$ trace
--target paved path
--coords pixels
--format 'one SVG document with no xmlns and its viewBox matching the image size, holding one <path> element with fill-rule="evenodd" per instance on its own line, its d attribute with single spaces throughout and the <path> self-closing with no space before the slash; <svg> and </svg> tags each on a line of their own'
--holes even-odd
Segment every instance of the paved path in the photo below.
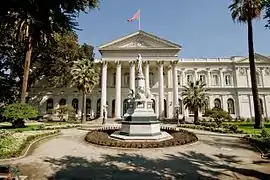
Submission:
<svg viewBox="0 0 270 180">
<path fill-rule="evenodd" d="M 63 130 L 61 135 L 55 138 L 44 141 L 28 157 L 12 162 L 14 164 L 18 164 L 24 174 L 30 176 L 30 179 L 37 180 L 50 179 L 69 180 L 73 180 L 77 179 L 82 180 L 98 179 L 105 180 L 118 179 L 116 180 L 129 179 L 145 179 L 149 180 L 154 179 L 185 179 L 189 180 L 198 179 L 270 179 L 270 166 L 269 162 L 262 161 L 259 154 L 247 144 L 235 137 L 230 137 L 222 136 L 216 133 L 210 133 L 203 131 L 194 130 L 200 139 L 197 143 L 182 146 L 159 149 L 127 150 L 112 148 L 104 148 L 91 145 L 84 142 L 85 131 L 73 129 Z"/>
</svg>

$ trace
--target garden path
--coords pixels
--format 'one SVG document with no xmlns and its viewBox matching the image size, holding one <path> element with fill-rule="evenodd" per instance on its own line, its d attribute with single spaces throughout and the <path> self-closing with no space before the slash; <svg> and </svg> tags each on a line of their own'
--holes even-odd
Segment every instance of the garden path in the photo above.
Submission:
<svg viewBox="0 0 270 180">
<path fill-rule="evenodd" d="M 260 158 L 260 154 L 243 141 L 236 137 L 230 136 L 226 136 L 215 133 L 209 133 L 204 131 L 192 130 L 197 134 L 199 141 L 193 144 L 166 148 L 154 149 L 127 150 L 112 148 L 100 147 L 91 145 L 84 142 L 84 137 L 87 132 L 75 129 L 62 130 L 62 134 L 56 137 L 44 141 L 37 146 L 30 156 L 12 162 L 12 164 L 17 164 L 24 175 L 28 175 L 32 180 L 59 179 L 63 179 L 67 180 L 76 179 L 84 180 L 93 179 L 100 179 L 104 180 L 115 179 L 119 180 L 124 179 L 136 179 L 140 178 L 145 179 L 215 179 L 270 179 L 270 162 L 264 161 Z"/>
</svg>

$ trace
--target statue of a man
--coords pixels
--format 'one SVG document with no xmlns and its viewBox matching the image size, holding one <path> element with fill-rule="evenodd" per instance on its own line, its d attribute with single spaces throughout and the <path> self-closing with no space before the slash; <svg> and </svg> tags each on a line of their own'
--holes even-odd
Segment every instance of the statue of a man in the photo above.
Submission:
<svg viewBox="0 0 270 180">
<path fill-rule="evenodd" d="M 138 74 L 142 74 L 142 59 L 141 54 L 138 54 L 137 63 L 138 63 L 137 68 Z"/>
</svg>

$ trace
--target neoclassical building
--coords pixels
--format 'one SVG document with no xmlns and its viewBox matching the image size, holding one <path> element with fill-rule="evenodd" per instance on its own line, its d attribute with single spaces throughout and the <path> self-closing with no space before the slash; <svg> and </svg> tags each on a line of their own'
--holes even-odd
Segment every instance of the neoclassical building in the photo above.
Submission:
<svg viewBox="0 0 270 180">
<path fill-rule="evenodd" d="M 182 46 L 143 31 L 138 31 L 100 46 L 99 51 L 102 57 L 101 59 L 96 59 L 95 62 L 100 64 L 101 82 L 87 97 L 86 109 L 88 117 L 95 118 L 102 117 L 104 108 L 107 107 L 107 116 L 118 119 L 122 117 L 127 108 L 127 97 L 130 89 L 135 89 L 135 64 L 138 54 L 141 54 L 143 61 L 143 68 L 146 81 L 145 87 L 150 89 L 152 93 L 153 107 L 159 119 L 174 117 L 175 108 L 179 103 L 181 116 L 192 117 L 194 113 L 184 108 L 181 95 L 182 87 L 186 85 L 189 81 L 200 80 L 204 82 L 210 90 L 208 108 L 220 107 L 229 112 L 232 117 L 254 117 L 254 112 L 251 88 L 251 82 L 248 57 L 236 56 L 225 58 L 192 58 L 194 59 L 179 58 L 181 47 Z M 46 114 L 52 108 L 61 104 L 71 104 L 75 109 L 80 116 L 82 105 L 82 94 L 77 89 L 67 88 L 51 88 L 46 85 L 46 80 L 43 80 L 30 89 L 29 94 L 31 98 L 42 114 Z M 261 106 L 264 117 L 270 117 L 270 58 L 260 54 L 255 54 L 256 62 L 258 87 Z"/>
</svg>

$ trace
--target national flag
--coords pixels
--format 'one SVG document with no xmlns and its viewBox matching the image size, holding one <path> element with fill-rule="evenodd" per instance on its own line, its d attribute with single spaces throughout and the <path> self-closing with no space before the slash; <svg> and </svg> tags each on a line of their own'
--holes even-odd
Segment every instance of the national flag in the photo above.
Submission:
<svg viewBox="0 0 270 180">
<path fill-rule="evenodd" d="M 134 20 L 140 20 L 140 10 L 137 10 L 137 11 L 132 17 L 127 20 L 128 22 L 132 22 Z"/>
</svg>

